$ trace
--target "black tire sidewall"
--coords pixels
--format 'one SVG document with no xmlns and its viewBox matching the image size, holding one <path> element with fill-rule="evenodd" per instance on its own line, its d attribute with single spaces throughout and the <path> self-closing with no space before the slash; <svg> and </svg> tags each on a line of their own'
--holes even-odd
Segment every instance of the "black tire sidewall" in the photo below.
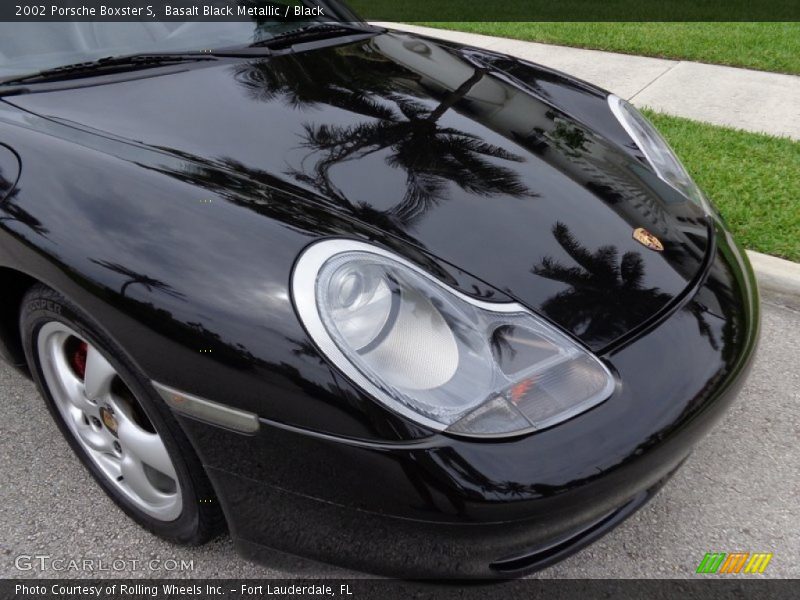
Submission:
<svg viewBox="0 0 800 600">
<path fill-rule="evenodd" d="M 80 460 L 115 503 L 132 518 L 148 530 L 168 540 L 180 543 L 199 543 L 206 540 L 212 532 L 206 523 L 201 522 L 200 500 L 211 492 L 201 465 L 175 418 L 148 381 L 117 344 L 81 310 L 56 292 L 43 286 L 36 286 L 24 297 L 20 317 L 20 325 L 24 350 L 34 380 L 62 434 Z M 119 491 L 88 455 L 65 422 L 44 379 L 38 351 L 38 335 L 44 325 L 54 321 L 67 325 L 93 346 L 99 349 L 134 395 L 161 438 L 175 467 L 181 491 L 183 507 L 180 516 L 175 520 L 167 522 L 156 519 L 141 510 Z"/>
</svg>

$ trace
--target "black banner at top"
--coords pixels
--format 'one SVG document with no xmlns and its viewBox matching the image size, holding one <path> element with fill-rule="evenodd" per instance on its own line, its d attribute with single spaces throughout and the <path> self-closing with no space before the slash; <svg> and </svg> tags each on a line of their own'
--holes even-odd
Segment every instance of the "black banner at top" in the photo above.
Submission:
<svg viewBox="0 0 800 600">
<path fill-rule="evenodd" d="M 306 17 L 328 17 L 338 21 L 341 14 L 351 14 L 346 7 L 351 7 L 362 19 L 376 21 L 431 22 L 460 21 L 707 21 L 800 21 L 800 0 L 354 0 L 344 3 L 333 0 L 72 0 L 4 0 L 0 5 L 0 22 L 43 21 L 178 21 L 193 20 L 216 21 L 241 21 L 253 19 L 296 19 Z"/>
</svg>

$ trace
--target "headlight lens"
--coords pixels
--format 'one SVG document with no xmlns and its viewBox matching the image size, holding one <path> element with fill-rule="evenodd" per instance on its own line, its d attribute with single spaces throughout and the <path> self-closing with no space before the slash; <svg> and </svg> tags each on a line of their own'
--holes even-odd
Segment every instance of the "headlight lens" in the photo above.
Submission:
<svg viewBox="0 0 800 600">
<path fill-rule="evenodd" d="M 302 322 L 323 353 L 357 384 L 390 409 L 432 429 L 468 436 L 505 436 L 545 428 L 577 414 L 605 400 L 614 389 L 614 379 L 603 363 L 563 334 L 518 304 L 480 302 L 453 290 L 409 262 L 385 250 L 357 241 L 327 240 L 308 247 L 297 262 L 292 281 L 293 298 Z"/>
<path fill-rule="evenodd" d="M 686 197 L 702 207 L 706 213 L 710 214 L 710 205 L 702 192 L 695 183 L 669 145 L 646 117 L 628 102 L 612 94 L 608 98 L 609 106 L 620 123 L 642 152 L 658 176 Z"/>
</svg>

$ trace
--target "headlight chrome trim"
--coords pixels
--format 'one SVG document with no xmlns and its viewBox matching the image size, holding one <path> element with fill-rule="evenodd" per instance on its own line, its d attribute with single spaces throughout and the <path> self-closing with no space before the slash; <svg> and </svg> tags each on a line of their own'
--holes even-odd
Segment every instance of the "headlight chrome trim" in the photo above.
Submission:
<svg viewBox="0 0 800 600">
<path fill-rule="evenodd" d="M 366 242 L 342 238 L 325 238 L 309 245 L 298 256 L 291 277 L 291 296 L 298 316 L 305 329 L 324 357 L 364 392 L 376 399 L 383 407 L 431 430 L 469 439 L 498 439 L 516 437 L 549 428 L 574 417 L 604 402 L 614 393 L 619 383 L 607 365 L 582 344 L 517 302 L 490 302 L 469 296 L 449 286 L 417 265 L 393 252 Z M 584 353 L 594 360 L 604 373 L 607 383 L 599 398 L 585 400 L 545 424 L 496 433 L 480 433 L 449 431 L 453 425 L 440 422 L 421 414 L 390 397 L 355 365 L 335 340 L 324 323 L 317 301 L 316 289 L 319 276 L 327 262 L 340 254 L 363 252 L 392 261 L 438 287 L 444 292 L 476 308 L 500 315 L 516 315 L 532 318 L 542 327 L 553 332 L 557 336 L 567 339 Z M 462 415 L 462 419 L 483 405 L 479 405 Z"/>
<path fill-rule="evenodd" d="M 713 209 L 709 201 L 697 185 L 680 159 L 658 130 L 641 112 L 628 102 L 614 94 L 609 94 L 607 101 L 610 110 L 620 124 L 642 154 L 649 165 L 661 180 L 678 192 L 682 197 L 699 206 L 708 216 L 714 213 Z M 681 189 L 680 185 L 671 180 L 665 172 L 658 166 L 660 162 L 656 155 L 659 151 L 664 154 L 673 162 L 673 166 L 677 168 L 679 175 L 685 178 L 684 185 L 688 186 L 688 190 Z M 656 150 L 646 142 L 648 137 L 653 138 L 656 146 L 661 146 Z M 641 119 L 642 123 L 633 123 L 637 118 Z M 636 127 L 641 127 L 644 131 L 639 131 Z"/>
</svg>

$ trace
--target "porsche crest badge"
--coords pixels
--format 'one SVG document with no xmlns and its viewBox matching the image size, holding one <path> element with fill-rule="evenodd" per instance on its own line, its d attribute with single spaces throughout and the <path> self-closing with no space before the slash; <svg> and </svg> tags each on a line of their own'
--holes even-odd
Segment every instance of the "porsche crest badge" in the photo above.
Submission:
<svg viewBox="0 0 800 600">
<path fill-rule="evenodd" d="M 100 408 L 100 414 L 102 421 L 105 426 L 112 434 L 116 436 L 118 428 L 118 423 L 116 419 L 113 414 L 112 410 L 104 406 Z"/>
<path fill-rule="evenodd" d="M 640 243 L 650 249 L 655 251 L 662 252 L 664 247 L 660 240 L 654 235 L 645 229 L 640 227 L 634 230 L 633 234 L 633 238 Z"/>
</svg>

